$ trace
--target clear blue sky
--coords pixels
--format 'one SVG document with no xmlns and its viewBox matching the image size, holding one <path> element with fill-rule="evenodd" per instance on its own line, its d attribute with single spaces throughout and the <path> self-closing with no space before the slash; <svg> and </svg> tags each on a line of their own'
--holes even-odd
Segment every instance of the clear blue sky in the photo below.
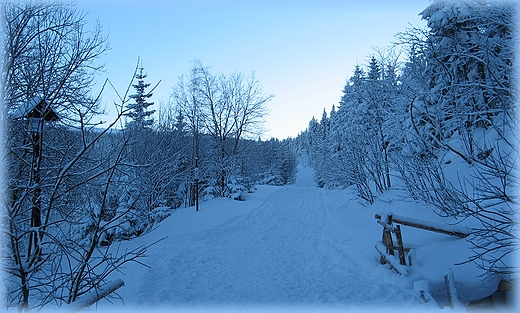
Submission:
<svg viewBox="0 0 520 313">
<path fill-rule="evenodd" d="M 198 0 L 139 0 L 114 1 L 98 0 L 77 0 L 77 7 L 87 13 L 87 19 L 94 23 L 98 18 L 108 36 L 111 49 L 101 61 L 106 64 L 105 71 L 99 80 L 109 77 L 120 92 L 126 89 L 139 56 L 148 75 L 147 81 L 152 84 L 162 80 L 152 99 L 158 105 L 166 102 L 180 75 L 188 74 L 193 60 L 200 59 L 203 65 L 211 67 L 215 74 L 239 71 L 247 75 L 254 71 L 266 94 L 275 94 L 274 98 L 268 105 L 271 112 L 267 118 L 265 139 L 294 137 L 304 130 L 313 116 L 320 118 L 324 108 L 329 111 L 332 105 L 339 102 L 346 79 L 352 75 L 355 65 L 366 61 L 368 56 L 374 53 L 374 47 L 387 47 L 394 39 L 394 35 L 412 25 L 421 27 L 426 24 L 417 15 L 430 4 L 430 0 L 332 0 L 306 1 L 263 0 L 251 1 L 225 0 L 220 1 Z M 107 92 L 102 100 L 110 105 L 115 97 Z"/>
</svg>

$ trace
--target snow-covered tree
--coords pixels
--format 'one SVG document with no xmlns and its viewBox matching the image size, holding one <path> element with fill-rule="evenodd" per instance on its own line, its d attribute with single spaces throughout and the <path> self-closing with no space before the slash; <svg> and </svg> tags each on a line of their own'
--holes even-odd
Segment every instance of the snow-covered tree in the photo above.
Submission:
<svg viewBox="0 0 520 313">
<path fill-rule="evenodd" d="M 371 204 L 374 200 L 374 191 L 381 193 L 390 187 L 390 166 L 388 154 L 388 149 L 391 136 L 388 131 L 389 113 L 392 107 L 397 86 L 394 68 L 388 68 L 388 76 L 383 70 L 386 65 L 372 56 L 369 61 L 366 73 L 360 65 L 356 66 L 353 76 L 349 79 L 344 88 L 339 108 L 330 119 L 330 129 L 328 137 L 328 149 L 330 164 L 329 170 L 330 174 L 329 181 L 334 185 L 343 186 L 356 185 L 360 198 Z"/>
<path fill-rule="evenodd" d="M 200 62 L 196 62 L 187 78 L 181 77 L 172 95 L 173 102 L 178 106 L 184 117 L 188 118 L 188 124 L 194 136 L 195 144 L 195 154 L 202 164 L 207 164 L 213 187 L 213 194 L 220 196 L 228 195 L 227 186 L 231 177 L 238 177 L 240 170 L 236 157 L 240 151 L 241 139 L 250 136 L 258 136 L 261 132 L 264 118 L 267 113 L 266 103 L 273 98 L 269 95 L 265 95 L 259 83 L 253 75 L 246 77 L 239 73 L 235 73 L 228 75 L 223 74 L 216 76 L 211 73 L 209 68 L 203 66 Z M 200 144 L 203 135 L 209 136 L 212 140 L 212 145 L 205 150 L 211 152 L 205 160 L 201 157 Z"/>
<path fill-rule="evenodd" d="M 251 183 L 259 184 L 276 185 L 280 186 L 293 183 L 296 176 L 297 159 L 295 150 L 292 139 L 288 139 L 281 141 L 275 138 L 265 141 L 260 139 L 256 140 L 243 140 L 243 151 L 238 155 L 241 171 L 241 176 L 248 178 Z"/>
<path fill-rule="evenodd" d="M 499 2 L 474 0 L 454 1 L 436 0 L 420 14 L 427 23 L 427 29 L 411 28 L 397 37 L 405 45 L 408 55 L 404 66 L 398 67 L 398 58 L 391 53 L 378 59 L 372 56 L 366 66 L 356 66 L 353 76 L 346 83 L 338 110 L 321 124 L 312 119 L 306 132 L 300 135 L 299 142 L 304 142 L 317 178 L 324 184 L 342 186 L 355 185 L 359 198 L 370 204 L 378 193 L 391 187 L 391 174 L 398 174 L 413 198 L 432 204 L 439 215 L 476 220 L 470 240 L 474 247 L 475 255 L 470 259 L 489 274 L 509 275 L 514 272 L 512 256 L 517 249 L 518 234 L 517 217 L 513 208 L 518 200 L 516 175 L 518 158 L 518 120 L 515 114 L 517 101 L 515 63 L 515 48 L 517 44 L 517 7 L 511 2 Z M 323 138 L 319 137 L 322 125 L 328 125 L 326 149 L 322 149 Z"/>
<path fill-rule="evenodd" d="M 150 127 L 154 122 L 152 116 L 155 112 L 155 110 L 150 110 L 150 106 L 153 106 L 154 102 L 148 102 L 148 99 L 153 96 L 153 92 L 160 82 L 153 88 L 149 91 L 145 90 L 151 85 L 149 83 L 145 83 L 145 78 L 148 76 L 144 73 L 144 69 L 141 65 L 135 75 L 136 84 L 132 85 L 135 90 L 135 94 L 128 96 L 135 101 L 130 103 L 126 106 L 129 111 L 127 114 L 132 120 L 129 124 L 141 129 L 146 127 Z"/>
<path fill-rule="evenodd" d="M 390 170 L 388 158 L 388 151 L 389 135 L 386 129 L 388 117 L 388 113 L 393 103 L 394 99 L 388 98 L 395 94 L 393 86 L 390 81 L 384 80 L 381 65 L 373 55 L 370 60 L 366 84 L 366 99 L 364 99 L 368 104 L 368 110 L 367 131 L 369 144 L 368 165 L 368 169 L 373 179 L 378 191 L 382 192 L 390 187 L 391 183 L 390 178 Z"/>
<path fill-rule="evenodd" d="M 364 71 L 360 66 L 356 66 L 354 74 L 349 80 L 343 89 L 343 93 L 337 113 L 338 117 L 336 121 L 334 130 L 335 142 L 337 143 L 336 152 L 336 159 L 340 162 L 340 166 L 345 172 L 349 186 L 351 183 L 357 187 L 358 195 L 361 199 L 371 204 L 374 200 L 374 192 L 370 186 L 371 177 L 369 163 L 369 155 L 370 141 L 372 137 L 368 132 L 372 129 L 373 121 L 370 121 L 369 102 L 367 102 L 366 76 Z"/>
<path fill-rule="evenodd" d="M 2 283 L 4 304 L 8 307 L 17 306 L 20 311 L 38 310 L 51 303 L 60 306 L 72 303 L 88 293 L 94 294 L 108 283 L 107 275 L 119 269 L 122 264 L 136 259 L 144 253 L 145 248 L 124 252 L 100 248 L 100 242 L 109 222 L 115 223 L 125 216 L 125 212 L 115 213 L 111 210 L 110 191 L 114 186 L 114 174 L 123 167 L 121 156 L 128 142 L 125 138 L 117 141 L 111 136 L 113 128 L 121 119 L 127 99 L 121 99 L 116 108 L 119 115 L 101 131 L 93 120 L 100 112 L 98 98 L 91 94 L 95 76 L 101 68 L 95 61 L 106 49 L 106 41 L 99 26 L 91 31 L 87 30 L 85 16 L 72 5 L 59 3 L 11 2 L 3 2 L 0 15 L 3 47 L 1 63 L 3 67 L 1 87 L 3 111 L 8 113 L 3 122 L 9 130 L 2 150 L 7 151 L 6 175 L 9 191 L 2 207 Z M 49 123 L 43 128 L 28 128 L 27 103 L 34 103 L 35 95 L 47 109 L 53 108 L 60 121 Z"/>
<path fill-rule="evenodd" d="M 407 153 L 403 176 L 413 195 L 433 204 L 440 214 L 478 220 L 480 226 L 472 229 L 474 236 L 470 239 L 475 247 L 475 256 L 471 259 L 489 274 L 507 275 L 514 271 L 512 258 L 518 238 L 514 206 L 516 202 L 515 177 L 518 149 L 516 106 L 515 77 L 514 69 L 516 38 L 513 31 L 517 28 L 515 17 L 516 8 L 512 3 L 480 1 L 435 1 L 421 13 L 428 24 L 428 30 L 420 37 L 417 30 L 409 32 L 410 45 L 413 49 L 410 66 L 415 66 L 423 72 L 415 76 L 419 79 L 411 89 L 415 94 L 410 100 L 408 106 L 411 126 L 414 131 L 403 151 Z"/>
</svg>

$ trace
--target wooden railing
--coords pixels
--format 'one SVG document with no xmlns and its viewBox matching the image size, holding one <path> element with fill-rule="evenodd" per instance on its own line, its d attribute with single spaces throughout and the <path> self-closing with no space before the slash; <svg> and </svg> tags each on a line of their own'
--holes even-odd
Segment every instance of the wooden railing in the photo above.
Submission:
<svg viewBox="0 0 520 313">
<path fill-rule="evenodd" d="M 381 264 L 389 264 L 392 269 L 401 274 L 407 271 L 406 266 L 412 265 L 414 253 L 410 248 L 404 247 L 401 229 L 400 225 L 402 225 L 463 238 L 467 237 L 470 233 L 460 227 L 445 225 L 396 215 L 390 214 L 376 214 L 375 217 L 378 221 L 377 222 L 383 226 L 383 232 L 382 241 L 376 245 L 376 249 L 381 256 L 380 261 Z M 395 255 L 397 251 L 399 263 L 395 262 Z"/>
<path fill-rule="evenodd" d="M 453 236 L 464 238 L 468 237 L 470 234 L 465 228 L 461 227 L 430 222 L 392 214 L 392 213 L 386 214 L 375 214 L 376 221 L 383 226 L 383 234 L 382 241 L 376 244 L 376 249 L 381 256 L 380 261 L 381 264 L 387 264 L 395 271 L 400 274 L 405 274 L 414 261 L 414 253 L 413 249 L 404 247 L 400 224 L 402 225 Z M 460 310 L 463 306 L 457 298 L 457 294 L 455 286 L 455 279 L 452 270 L 449 268 L 444 278 L 447 294 L 448 306 L 455 310 Z M 517 283 L 514 281 L 508 281 L 502 280 L 498 286 L 497 292 L 505 292 L 514 290 Z M 427 286 L 426 290 L 419 290 L 422 298 L 427 302 L 434 301 L 433 297 L 430 295 Z M 394 254 L 398 252 L 397 258 Z"/>
</svg>

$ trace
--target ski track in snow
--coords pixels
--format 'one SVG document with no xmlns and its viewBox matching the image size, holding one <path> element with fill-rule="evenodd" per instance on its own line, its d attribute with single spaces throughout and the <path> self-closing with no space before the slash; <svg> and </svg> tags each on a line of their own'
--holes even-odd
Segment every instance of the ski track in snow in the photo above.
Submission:
<svg viewBox="0 0 520 313">
<path fill-rule="evenodd" d="M 304 169 L 294 186 L 286 186 L 275 192 L 262 204 L 249 213 L 236 217 L 209 230 L 168 238 L 168 252 L 164 249 L 154 252 L 146 262 L 151 267 L 144 270 L 140 284 L 135 294 L 125 297 L 126 307 L 181 306 L 219 306 L 224 305 L 257 306 L 299 306 L 362 307 L 379 306 L 384 303 L 402 306 L 406 304 L 417 305 L 419 301 L 406 282 L 378 263 L 373 247 L 356 248 L 354 237 L 340 242 L 326 235 L 325 231 L 330 218 L 326 192 L 313 186 L 312 174 Z M 354 243 L 349 249 L 349 241 Z"/>
</svg>

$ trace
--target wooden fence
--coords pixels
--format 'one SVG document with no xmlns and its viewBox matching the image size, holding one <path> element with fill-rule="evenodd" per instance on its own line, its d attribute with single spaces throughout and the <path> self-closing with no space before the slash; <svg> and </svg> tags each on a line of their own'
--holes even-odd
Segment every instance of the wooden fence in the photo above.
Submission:
<svg viewBox="0 0 520 313">
<path fill-rule="evenodd" d="M 382 241 L 376 245 L 376 249 L 381 256 L 380 261 L 381 264 L 389 264 L 392 269 L 401 274 L 407 271 L 406 266 L 410 266 L 413 262 L 414 254 L 412 250 L 404 246 L 401 229 L 401 225 L 407 226 L 462 238 L 468 237 L 469 232 L 459 227 L 433 223 L 426 221 L 390 214 L 375 214 L 378 223 L 383 226 L 383 232 Z M 395 260 L 395 255 L 397 251 L 399 263 L 397 264 Z"/>
</svg>

